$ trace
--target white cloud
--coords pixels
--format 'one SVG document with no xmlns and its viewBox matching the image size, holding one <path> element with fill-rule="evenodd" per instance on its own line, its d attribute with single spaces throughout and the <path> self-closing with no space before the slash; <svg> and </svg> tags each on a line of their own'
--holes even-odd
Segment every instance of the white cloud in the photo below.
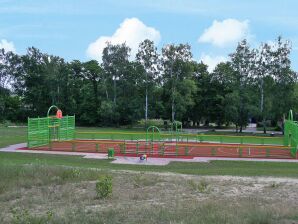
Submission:
<svg viewBox="0 0 298 224">
<path fill-rule="evenodd" d="M 13 43 L 14 42 L 9 42 L 5 39 L 1 39 L 0 44 L 0 48 L 1 50 L 3 47 L 6 52 L 11 51 L 15 53 L 16 51 L 15 47 Z"/>
<path fill-rule="evenodd" d="M 215 20 L 210 27 L 205 30 L 203 34 L 199 37 L 198 42 L 203 43 L 210 43 L 216 46 L 223 47 L 230 44 L 236 43 L 242 39 L 250 36 L 249 33 L 249 21 L 247 20 L 243 21 L 239 21 L 235 19 L 225 19 L 227 20 L 219 21 Z"/>
<path fill-rule="evenodd" d="M 94 42 L 90 43 L 86 52 L 88 57 L 101 61 L 102 59 L 102 52 L 105 46 L 107 41 L 111 42 L 111 44 L 121 44 L 125 42 L 131 49 L 131 56 L 134 57 L 137 52 L 138 47 L 139 43 L 146 39 L 149 39 L 155 42 L 155 44 L 158 44 L 161 38 L 160 32 L 154 28 L 146 26 L 143 22 L 136 18 L 127 18 L 121 23 L 119 28 L 115 32 L 112 36 L 101 36 Z"/>
<path fill-rule="evenodd" d="M 215 69 L 216 65 L 220 63 L 220 62 L 224 62 L 228 61 L 228 58 L 223 56 L 211 56 L 206 54 L 202 54 L 201 58 L 200 59 L 204 64 L 208 65 L 208 71 L 211 72 Z"/>
</svg>

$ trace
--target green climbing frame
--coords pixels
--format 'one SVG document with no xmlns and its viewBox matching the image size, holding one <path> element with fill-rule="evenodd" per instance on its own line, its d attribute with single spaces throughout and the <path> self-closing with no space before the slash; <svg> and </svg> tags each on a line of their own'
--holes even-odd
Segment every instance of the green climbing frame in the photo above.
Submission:
<svg viewBox="0 0 298 224">
<path fill-rule="evenodd" d="M 71 140 L 75 138 L 75 116 L 65 116 L 61 118 L 54 117 L 49 115 L 51 109 L 56 108 L 58 111 L 58 107 L 52 106 L 48 109 L 47 117 L 37 118 L 28 118 L 28 124 L 27 143 L 27 147 L 30 148 L 47 145 L 52 141 L 60 141 Z"/>
<path fill-rule="evenodd" d="M 284 133 L 284 145 L 289 146 L 291 146 L 291 153 L 294 158 L 298 157 L 297 156 L 298 138 L 298 122 L 293 120 L 293 113 L 291 109 L 289 112 L 288 118 L 285 122 Z"/>
</svg>

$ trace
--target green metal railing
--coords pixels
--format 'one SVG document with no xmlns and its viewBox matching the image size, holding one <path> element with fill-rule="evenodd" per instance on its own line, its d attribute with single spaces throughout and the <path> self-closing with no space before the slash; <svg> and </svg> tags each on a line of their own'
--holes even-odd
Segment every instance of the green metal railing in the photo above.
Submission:
<svg viewBox="0 0 298 224">
<path fill-rule="evenodd" d="M 170 143 L 138 141 L 130 141 L 120 140 L 116 141 L 106 140 L 71 140 L 69 141 L 53 141 L 51 146 L 42 146 L 41 149 L 51 149 L 50 147 L 56 150 L 61 151 L 90 152 L 107 153 L 109 148 L 113 148 L 116 154 L 132 156 L 146 154 L 150 156 L 189 156 L 187 157 L 204 156 L 210 157 L 214 156 L 256 158 L 296 158 L 291 153 L 291 148 L 284 146 L 256 145 L 234 144 L 229 145 L 214 143 L 216 144 L 204 143 Z"/>
<path fill-rule="evenodd" d="M 60 140 L 58 141 L 67 140 L 71 140 L 75 138 L 75 116 L 64 116 L 63 118 L 59 119 L 55 117 L 32 118 L 28 118 L 28 123 L 27 144 L 28 148 L 36 147 L 50 144 L 51 140 Z"/>
<path fill-rule="evenodd" d="M 246 144 L 269 145 L 284 145 L 284 137 L 269 137 L 247 136 L 220 135 L 193 134 L 171 133 L 156 132 L 149 134 L 145 132 L 86 132 L 76 131 L 76 139 L 105 140 L 120 140 L 143 141 L 170 142 L 208 142 L 232 144 Z"/>
</svg>

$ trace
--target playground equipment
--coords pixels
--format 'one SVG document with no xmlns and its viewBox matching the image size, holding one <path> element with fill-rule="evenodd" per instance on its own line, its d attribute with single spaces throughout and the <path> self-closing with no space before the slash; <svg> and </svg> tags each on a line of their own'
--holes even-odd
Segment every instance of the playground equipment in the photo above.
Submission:
<svg viewBox="0 0 298 224">
<path fill-rule="evenodd" d="M 297 157 L 298 141 L 298 122 L 293 120 L 293 114 L 292 110 L 290 110 L 288 115 L 288 119 L 286 121 L 285 119 L 284 134 L 284 145 L 291 147 L 291 153 L 292 155 Z"/>
<path fill-rule="evenodd" d="M 156 141 L 161 141 L 161 136 L 165 137 L 165 136 L 169 138 L 166 140 L 173 141 L 177 142 L 182 139 L 180 137 L 182 133 L 182 122 L 177 121 L 173 121 L 171 124 L 171 128 L 169 132 L 161 132 L 159 128 L 155 126 L 149 126 L 146 131 L 146 142 L 151 141 L 151 142 Z"/>
<path fill-rule="evenodd" d="M 28 144 L 28 148 L 30 148 L 47 145 L 51 144 L 52 141 L 60 141 L 73 140 L 75 136 L 75 116 L 62 116 L 62 112 L 57 106 L 53 105 L 48 109 L 47 116 L 48 117 L 28 118 L 28 131 L 27 135 Z M 50 112 L 54 109 L 56 110 L 56 116 L 50 116 Z"/>
<path fill-rule="evenodd" d="M 182 132 L 182 122 L 178 121 L 173 121 L 171 125 L 171 130 L 176 132 L 177 133 Z"/>
<path fill-rule="evenodd" d="M 255 158 L 297 158 L 298 132 L 298 123 L 293 120 L 293 114 L 290 110 L 289 116 L 285 123 L 285 137 L 270 137 L 223 135 L 189 134 L 183 133 L 181 123 L 174 123 L 171 132 L 162 132 L 157 126 L 151 126 L 147 128 L 146 132 L 75 132 L 75 116 L 62 116 L 62 112 L 57 106 L 51 106 L 48 111 L 47 117 L 41 118 L 28 118 L 28 148 L 33 148 L 39 150 L 50 150 L 80 152 L 87 152 L 108 153 L 108 157 L 112 158 L 116 155 L 142 156 L 145 155 L 149 157 L 170 157 L 189 158 L 197 156 L 238 157 Z M 50 113 L 52 110 L 56 110 L 56 115 L 51 117 Z"/>
</svg>

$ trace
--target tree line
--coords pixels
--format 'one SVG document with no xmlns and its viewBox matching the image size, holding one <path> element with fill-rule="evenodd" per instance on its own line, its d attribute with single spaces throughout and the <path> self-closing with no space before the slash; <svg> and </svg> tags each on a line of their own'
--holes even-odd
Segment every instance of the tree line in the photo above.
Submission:
<svg viewBox="0 0 298 224">
<path fill-rule="evenodd" d="M 108 42 L 102 53 L 102 62 L 92 60 L 85 62 L 74 60 L 68 63 L 63 58 L 45 53 L 34 47 L 28 47 L 26 55 L 20 55 L 0 49 L 0 120 L 14 120 L 25 121 L 27 117 L 45 116 L 48 106 L 54 104 L 61 108 L 65 114 L 75 114 L 77 122 L 82 125 L 102 125 L 106 126 L 131 125 L 142 119 L 161 119 L 182 121 L 186 126 L 191 123 L 195 125 L 215 123 L 219 126 L 233 124 L 241 131 L 251 119 L 263 124 L 265 132 L 269 119 L 274 125 L 280 121 L 290 108 L 298 109 L 297 97 L 298 93 L 297 82 L 297 73 L 292 70 L 290 58 L 291 46 L 290 42 L 279 37 L 274 43 L 264 43 L 253 49 L 245 39 L 239 42 L 234 52 L 229 55 L 229 61 L 218 64 L 212 72 L 208 72 L 208 66 L 202 62 L 194 61 L 190 45 L 186 44 L 166 44 L 159 52 L 153 41 L 145 40 L 140 43 L 135 59 L 131 60 L 130 49 L 125 43 L 114 45 Z"/>
</svg>

